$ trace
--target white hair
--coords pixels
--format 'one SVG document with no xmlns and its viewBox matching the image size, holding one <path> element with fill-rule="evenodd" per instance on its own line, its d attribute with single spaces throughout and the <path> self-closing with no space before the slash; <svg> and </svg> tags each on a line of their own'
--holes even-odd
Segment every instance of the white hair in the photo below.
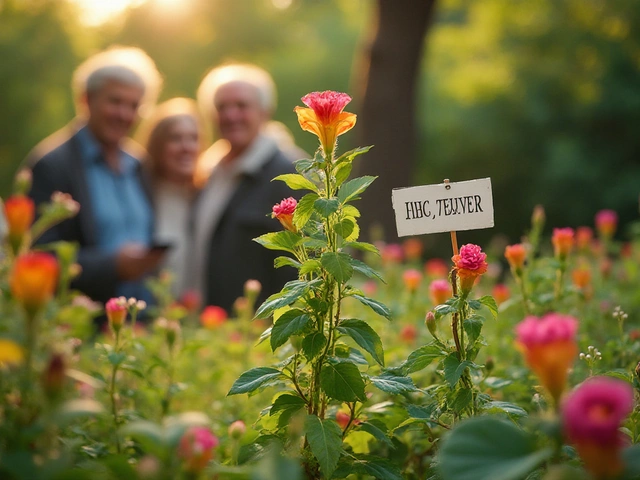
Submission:
<svg viewBox="0 0 640 480">
<path fill-rule="evenodd" d="M 211 119 L 213 113 L 215 96 L 219 88 L 224 85 L 237 82 L 248 84 L 256 88 L 259 98 L 260 105 L 264 111 L 270 114 L 275 110 L 276 104 L 276 89 L 275 84 L 270 74 L 263 69 L 257 66 L 249 64 L 231 64 L 217 67 L 209 71 L 202 81 L 197 92 L 197 98 L 200 109 L 205 119 Z"/>
<path fill-rule="evenodd" d="M 128 85 L 139 87 L 144 91 L 139 113 L 144 116 L 144 111 L 155 104 L 162 85 L 162 78 L 153 61 L 143 50 L 133 47 L 112 47 L 88 58 L 73 72 L 72 87 L 77 113 L 81 112 L 81 100 L 84 95 L 97 92 L 109 81 L 115 81 Z"/>
</svg>

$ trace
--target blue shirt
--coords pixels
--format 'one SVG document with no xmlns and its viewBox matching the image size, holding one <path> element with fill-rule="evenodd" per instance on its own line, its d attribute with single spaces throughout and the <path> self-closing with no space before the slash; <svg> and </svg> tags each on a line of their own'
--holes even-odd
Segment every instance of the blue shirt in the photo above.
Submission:
<svg viewBox="0 0 640 480">
<path fill-rule="evenodd" d="M 140 181 L 138 171 L 138 160 L 121 150 L 119 157 L 119 172 L 113 171 L 105 161 L 100 145 L 88 128 L 84 127 L 77 134 L 80 146 L 82 159 L 85 169 L 93 216 L 95 220 L 98 246 L 106 252 L 115 253 L 124 243 L 138 243 L 149 246 L 152 240 L 153 220 L 153 209 Z M 149 302 L 152 298 L 141 280 L 134 282 L 123 282 L 118 286 L 117 295 L 142 299 Z"/>
</svg>

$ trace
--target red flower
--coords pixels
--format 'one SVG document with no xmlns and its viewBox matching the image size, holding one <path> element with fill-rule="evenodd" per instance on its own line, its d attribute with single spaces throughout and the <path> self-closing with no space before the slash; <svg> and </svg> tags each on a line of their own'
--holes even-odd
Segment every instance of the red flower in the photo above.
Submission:
<svg viewBox="0 0 640 480">
<path fill-rule="evenodd" d="M 59 271 L 58 263 L 55 257 L 49 253 L 39 252 L 31 252 L 19 256 L 16 260 L 13 266 L 9 281 L 12 295 L 19 301 L 30 315 L 33 315 L 47 303 L 53 296 L 57 283 Z"/>
<path fill-rule="evenodd" d="M 200 315 L 200 319 L 201 323 L 205 328 L 210 329 L 215 329 L 219 327 L 226 322 L 228 316 L 226 311 L 222 307 L 216 306 L 207 306 Z"/>
<path fill-rule="evenodd" d="M 574 244 L 574 230 L 571 228 L 556 228 L 553 230 L 552 243 L 553 243 L 555 256 L 562 260 L 566 259 L 567 255 L 570 253 L 573 248 Z"/>
<path fill-rule="evenodd" d="M 301 128 L 318 136 L 325 152 L 329 153 L 333 151 L 338 136 L 350 130 L 356 124 L 356 115 L 348 112 L 343 112 L 344 107 L 352 100 L 348 94 L 332 91 L 323 92 L 313 92 L 302 97 L 302 102 L 309 108 L 295 107 L 295 111 Z"/>
<path fill-rule="evenodd" d="M 502 304 L 510 298 L 511 293 L 507 285 L 503 284 L 496 284 L 493 288 L 492 295 L 495 299 L 498 305 Z"/>
<path fill-rule="evenodd" d="M 473 244 L 465 244 L 460 249 L 460 254 L 452 256 L 452 261 L 454 262 L 460 282 L 461 295 L 465 297 L 469 294 L 477 278 L 486 272 L 488 265 L 486 261 L 486 254 L 482 252 L 481 247 Z"/>
<path fill-rule="evenodd" d="M 295 233 L 297 230 L 293 223 L 293 216 L 297 203 L 296 198 L 290 197 L 283 200 L 278 204 L 274 205 L 272 209 L 272 218 L 277 218 L 285 229 Z"/>
<path fill-rule="evenodd" d="M 8 229 L 8 234 L 11 245 L 15 252 L 18 251 L 24 237 L 33 223 L 35 212 L 35 206 L 33 200 L 23 195 L 15 195 L 8 198 L 4 205 L 4 211 Z"/>
</svg>

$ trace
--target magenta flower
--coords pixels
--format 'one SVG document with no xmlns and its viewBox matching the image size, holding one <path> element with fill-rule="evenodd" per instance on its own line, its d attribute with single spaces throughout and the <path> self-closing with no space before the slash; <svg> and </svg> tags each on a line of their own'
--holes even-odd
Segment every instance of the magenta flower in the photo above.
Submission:
<svg viewBox="0 0 640 480">
<path fill-rule="evenodd" d="M 477 272 L 480 274 L 486 272 L 487 266 L 486 258 L 487 256 L 482 250 L 480 246 L 472 244 L 466 244 L 461 247 L 458 255 L 453 256 L 453 260 L 459 270 L 467 270 Z"/>
<path fill-rule="evenodd" d="M 278 204 L 274 205 L 272 209 L 272 218 L 278 219 L 285 229 L 295 233 L 297 230 L 293 223 L 293 216 L 297 203 L 296 198 L 290 197 L 283 200 Z"/>
<path fill-rule="evenodd" d="M 595 224 L 597 229 L 601 236 L 606 238 L 610 238 L 614 234 L 617 227 L 618 219 L 617 213 L 613 210 L 608 209 L 604 209 L 596 213 L 595 218 Z"/>
<path fill-rule="evenodd" d="M 624 382 L 616 379 L 604 377 L 594 377 L 587 380 L 575 389 L 564 401 L 562 407 L 562 414 L 565 433 L 570 442 L 574 444 L 587 467 L 597 478 L 609 478 L 621 473 L 623 466 L 620 457 L 620 449 L 625 445 L 624 438 L 619 430 L 623 420 L 633 411 L 633 391 L 631 386 Z"/>
</svg>

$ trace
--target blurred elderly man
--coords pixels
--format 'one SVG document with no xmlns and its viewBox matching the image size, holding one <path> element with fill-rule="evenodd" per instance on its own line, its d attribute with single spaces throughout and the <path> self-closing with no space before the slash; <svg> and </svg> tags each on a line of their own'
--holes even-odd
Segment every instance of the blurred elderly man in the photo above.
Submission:
<svg viewBox="0 0 640 480">
<path fill-rule="evenodd" d="M 81 206 L 77 216 L 58 225 L 46 233 L 39 242 L 67 241 L 79 244 L 78 261 L 82 271 L 71 285 L 96 300 L 104 302 L 114 296 L 134 297 L 150 301 L 151 297 L 143 284 L 144 276 L 156 268 L 165 252 L 151 248 L 153 231 L 153 211 L 137 157 L 128 147 L 126 139 L 137 119 L 139 108 L 154 103 L 162 81 L 152 60 L 141 50 L 133 48 L 113 48 L 97 54 L 80 65 L 74 74 L 73 83 L 78 118 L 69 127 L 54 135 L 55 140 L 44 141 L 44 149 L 53 141 L 58 144 L 44 153 L 39 153 L 43 147 L 37 148 L 29 161 L 32 165 L 33 183 L 30 195 L 37 204 L 47 202 L 55 191 L 68 192 Z"/>
<path fill-rule="evenodd" d="M 278 147 L 275 140 L 263 132 L 275 107 L 275 85 L 269 74 L 257 66 L 236 64 L 216 68 L 209 72 L 198 89 L 198 102 L 206 118 L 211 120 L 220 139 L 206 151 L 200 164 L 209 167 L 210 173 L 198 200 L 194 214 L 193 233 L 194 244 L 190 278 L 195 289 L 201 293 L 207 305 L 217 305 L 231 312 L 235 300 L 242 295 L 244 282 L 254 278 L 262 283 L 261 299 L 280 290 L 286 281 L 295 278 L 295 271 L 288 267 L 274 269 L 274 260 L 277 254 L 255 243 L 253 239 L 267 232 L 280 230 L 280 224 L 268 216 L 273 205 L 294 194 L 283 182 L 270 182 L 273 178 L 281 174 L 295 172 L 292 163 Z"/>
</svg>

